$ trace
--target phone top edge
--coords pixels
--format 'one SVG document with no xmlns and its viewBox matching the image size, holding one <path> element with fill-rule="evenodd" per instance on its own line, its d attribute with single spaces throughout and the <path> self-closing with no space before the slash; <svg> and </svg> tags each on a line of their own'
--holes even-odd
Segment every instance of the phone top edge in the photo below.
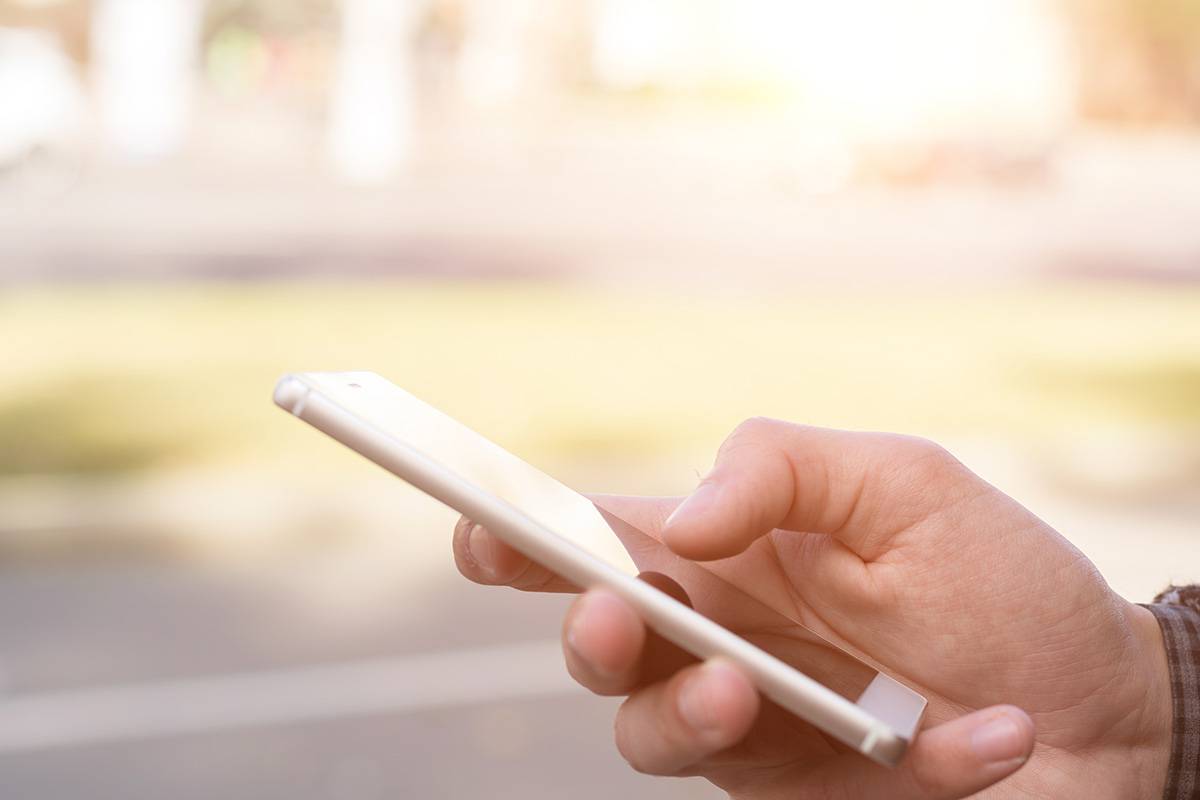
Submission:
<svg viewBox="0 0 1200 800">
<path fill-rule="evenodd" d="M 358 378 L 364 380 L 384 380 L 377 373 L 367 370 L 347 370 L 343 371 L 311 371 L 286 373 L 277 381 L 273 396 L 275 404 L 297 417 L 301 416 L 306 398 L 313 392 L 321 392 L 323 379 L 344 378 Z"/>
</svg>

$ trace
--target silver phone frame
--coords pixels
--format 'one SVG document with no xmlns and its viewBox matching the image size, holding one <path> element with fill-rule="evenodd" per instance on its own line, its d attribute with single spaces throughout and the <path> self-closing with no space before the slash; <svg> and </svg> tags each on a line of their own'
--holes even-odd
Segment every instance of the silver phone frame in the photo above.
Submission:
<svg viewBox="0 0 1200 800">
<path fill-rule="evenodd" d="M 320 381 L 336 377 L 352 384 L 368 373 L 358 372 L 289 373 L 278 380 L 273 401 L 280 407 L 446 505 L 480 523 L 516 549 L 580 587 L 605 587 L 627 600 L 656 632 L 701 659 L 722 655 L 742 668 L 764 695 L 801 718 L 878 763 L 893 767 L 901 760 L 919 724 L 926 702 L 923 696 L 879 671 L 856 704 L 654 587 L 607 564 L 541 524 L 502 499 L 484 491 L 391 434 L 351 412 L 325 393 Z"/>
</svg>

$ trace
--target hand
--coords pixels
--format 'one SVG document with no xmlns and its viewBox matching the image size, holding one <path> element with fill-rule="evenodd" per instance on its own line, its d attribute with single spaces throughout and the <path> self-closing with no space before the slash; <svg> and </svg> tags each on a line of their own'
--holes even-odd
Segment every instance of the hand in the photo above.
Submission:
<svg viewBox="0 0 1200 800">
<path fill-rule="evenodd" d="M 751 419 L 725 441 L 712 471 L 686 500 L 594 497 L 599 508 L 653 538 L 659 566 L 695 597 L 696 560 L 726 580 L 923 693 L 929 701 L 922 731 L 894 771 L 871 763 L 763 699 L 735 666 L 719 659 L 701 664 L 646 630 L 629 605 L 607 590 L 589 590 L 574 603 L 563 626 L 567 669 L 581 684 L 602 695 L 629 694 L 616 719 L 617 747 L 636 770 L 663 775 L 701 775 L 739 798 L 878 798 L 924 800 L 959 798 L 993 787 L 985 797 L 1158 798 L 1163 791 L 1171 733 L 1170 690 L 1161 636 L 1151 613 L 1116 596 L 1090 562 L 1050 527 L 932 443 L 902 436 L 840 432 Z M 465 519 L 456 529 L 454 552 L 461 573 L 476 582 L 547 591 L 573 591 L 573 587 Z M 791 634 L 776 632 L 754 641 L 784 658 Z M 754 622 L 746 623 L 726 599 L 727 626 L 754 634 Z"/>
</svg>

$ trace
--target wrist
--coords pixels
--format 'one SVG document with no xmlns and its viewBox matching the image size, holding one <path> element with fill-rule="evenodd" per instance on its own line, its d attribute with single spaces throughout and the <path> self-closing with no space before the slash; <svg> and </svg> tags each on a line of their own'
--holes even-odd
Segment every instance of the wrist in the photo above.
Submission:
<svg viewBox="0 0 1200 800">
<path fill-rule="evenodd" d="M 1130 697 L 1135 701 L 1134 732 L 1129 753 L 1138 792 L 1136 797 L 1156 800 L 1163 797 L 1171 758 L 1173 727 L 1173 708 L 1170 670 L 1163 636 L 1158 620 L 1150 610 L 1141 606 L 1127 603 L 1127 617 L 1133 632 L 1137 655 L 1130 679 L 1136 685 Z"/>
</svg>

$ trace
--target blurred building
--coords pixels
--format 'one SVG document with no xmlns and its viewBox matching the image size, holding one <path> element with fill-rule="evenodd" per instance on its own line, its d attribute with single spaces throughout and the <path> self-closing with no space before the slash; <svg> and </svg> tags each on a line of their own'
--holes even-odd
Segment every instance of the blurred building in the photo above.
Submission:
<svg viewBox="0 0 1200 800">
<path fill-rule="evenodd" d="M 772 105 L 802 128 L 817 129 L 887 170 L 921 169 L 949 157 L 1023 157 L 1051 146 L 1081 113 L 1183 119 L 1195 113 L 1195 13 L 1119 2 L 1084 4 L 1050 0 L 941 0 L 912 4 L 867 0 L 831 4 L 805 0 L 353 0 L 282 3 L 269 0 L 26 0 L 0 9 L 0 25 L 41 29 L 48 37 L 36 48 L 12 42 L 3 49 L 3 68 L 59 72 L 35 109 L 10 79 L 0 106 L 24 121 L 0 128 L 0 151 L 16 153 L 33 126 L 67 129 L 80 123 L 66 109 L 78 91 L 48 59 L 76 61 L 95 101 L 95 124 L 109 153 L 120 158 L 156 158 L 186 147 L 201 96 L 214 92 L 255 104 L 268 94 L 317 103 L 310 115 L 324 126 L 323 148 L 338 173 L 361 182 L 386 178 L 417 156 L 422 123 L 447 105 L 520 114 L 534 98 L 643 93 Z"/>
</svg>

